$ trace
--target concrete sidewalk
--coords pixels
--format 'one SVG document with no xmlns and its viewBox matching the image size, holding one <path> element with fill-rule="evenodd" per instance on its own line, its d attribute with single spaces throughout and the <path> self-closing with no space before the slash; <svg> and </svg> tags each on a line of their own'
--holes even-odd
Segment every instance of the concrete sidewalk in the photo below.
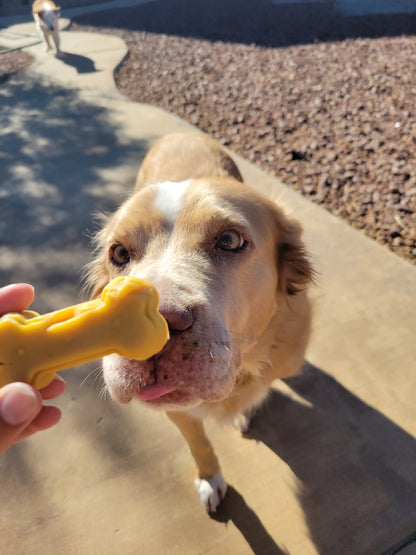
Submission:
<svg viewBox="0 0 416 555">
<path fill-rule="evenodd" d="M 1 554 L 214 554 L 378 554 L 416 530 L 416 377 L 416 268 L 367 238 L 242 159 L 234 155 L 247 182 L 290 207 L 304 225 L 306 239 L 320 278 L 315 291 L 315 325 L 303 375 L 283 383 L 277 383 L 267 405 L 256 417 L 249 435 L 242 437 L 233 429 L 207 424 L 231 490 L 215 517 L 206 515 L 193 489 L 193 462 L 179 434 L 163 416 L 137 407 L 117 407 L 103 397 L 98 363 L 66 371 L 67 391 L 57 404 L 64 410 L 60 425 L 15 446 L 0 458 L 2 502 L 0 529 Z M 30 70 L 0 85 L 0 124 L 1 156 L 0 284 L 28 280 L 38 289 L 34 309 L 43 312 L 80 301 L 82 267 L 92 258 L 88 235 L 95 229 L 94 214 L 114 209 L 129 193 L 145 151 L 164 133 L 193 129 L 188 123 L 159 109 L 129 101 L 114 88 L 113 71 L 127 51 L 119 38 L 91 34 L 62 32 L 62 48 L 67 54 L 61 61 L 43 52 L 40 44 L 27 49 L 37 59 Z M 413 543 L 399 553 L 412 553 Z M 28 26 L 13 30 L 28 33 Z"/>
</svg>

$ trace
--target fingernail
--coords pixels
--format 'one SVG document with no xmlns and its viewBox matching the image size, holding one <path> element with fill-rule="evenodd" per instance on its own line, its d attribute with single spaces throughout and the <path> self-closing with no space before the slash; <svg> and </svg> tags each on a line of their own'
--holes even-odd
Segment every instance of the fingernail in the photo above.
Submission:
<svg viewBox="0 0 416 555">
<path fill-rule="evenodd" d="M 9 426 L 17 426 L 30 419 L 36 415 L 39 410 L 39 399 L 34 390 L 29 385 L 22 383 L 15 383 L 8 386 L 9 389 L 0 401 L 0 416 Z"/>
</svg>

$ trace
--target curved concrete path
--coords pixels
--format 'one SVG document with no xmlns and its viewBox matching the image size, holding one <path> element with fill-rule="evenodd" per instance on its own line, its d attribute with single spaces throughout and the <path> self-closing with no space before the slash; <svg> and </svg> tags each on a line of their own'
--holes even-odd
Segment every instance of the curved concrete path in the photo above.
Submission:
<svg viewBox="0 0 416 555">
<path fill-rule="evenodd" d="M 287 204 L 304 224 L 307 242 L 320 275 L 314 294 L 316 300 L 314 332 L 303 375 L 276 386 L 267 405 L 254 420 L 252 430 L 244 439 L 233 429 L 207 424 L 231 490 L 215 518 L 206 515 L 193 489 L 193 463 L 180 435 L 164 417 L 136 407 L 116 407 L 103 396 L 98 363 L 66 371 L 68 390 L 59 401 L 64 417 L 59 425 L 14 447 L 0 458 L 0 485 L 2 496 L 0 519 L 0 553 L 13 555 L 148 554 L 233 554 L 352 555 L 379 553 L 411 534 L 416 529 L 416 375 L 416 269 L 239 157 L 235 156 L 248 183 Z M 67 54 L 61 61 L 43 52 L 40 44 L 27 49 L 36 59 L 29 70 L 0 85 L 0 160 L 2 183 L 0 190 L 0 283 L 28 280 L 38 289 L 34 309 L 43 312 L 80 301 L 82 267 L 90 258 L 89 234 L 96 228 L 94 213 L 114 209 L 128 194 L 143 155 L 152 143 L 163 134 L 193 127 L 161 109 L 128 101 L 114 86 L 113 71 L 127 50 L 119 38 L 91 34 L 62 32 L 62 47 Z"/>
</svg>

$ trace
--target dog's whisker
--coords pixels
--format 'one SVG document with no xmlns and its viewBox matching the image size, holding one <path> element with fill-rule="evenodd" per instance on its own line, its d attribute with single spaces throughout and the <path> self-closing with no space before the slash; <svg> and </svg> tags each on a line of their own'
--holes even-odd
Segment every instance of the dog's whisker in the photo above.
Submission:
<svg viewBox="0 0 416 555">
<path fill-rule="evenodd" d="M 101 368 L 102 367 L 98 366 L 96 367 L 90 371 L 81 383 L 81 385 L 82 385 L 92 378 L 92 380 L 90 383 L 90 391 L 94 389 L 98 389 L 102 387 L 102 373 Z"/>
<path fill-rule="evenodd" d="M 108 390 L 106 384 L 104 384 L 101 386 L 101 390 L 99 391 L 98 398 L 101 401 L 106 402 L 111 401 L 109 402 L 114 402 L 110 396 L 109 397 Z"/>
<path fill-rule="evenodd" d="M 108 402 L 109 397 L 108 390 L 106 385 L 103 381 L 102 371 L 100 366 L 97 366 L 90 371 L 81 382 L 81 386 L 83 385 L 91 379 L 90 386 L 90 390 L 98 390 L 97 396 L 98 400 Z"/>
<path fill-rule="evenodd" d="M 98 367 L 89 371 L 88 373 L 81 382 L 82 383 L 79 385 L 83 386 L 91 377 L 95 378 L 93 380 L 93 385 L 99 376 L 101 369 Z"/>
<path fill-rule="evenodd" d="M 107 388 L 105 383 L 101 382 L 99 392 L 99 398 L 103 399 L 104 400 L 108 392 Z"/>
</svg>

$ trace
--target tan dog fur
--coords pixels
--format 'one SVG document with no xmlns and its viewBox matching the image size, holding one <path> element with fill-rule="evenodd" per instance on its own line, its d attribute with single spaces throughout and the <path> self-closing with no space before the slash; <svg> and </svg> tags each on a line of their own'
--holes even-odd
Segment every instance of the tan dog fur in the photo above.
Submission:
<svg viewBox="0 0 416 555">
<path fill-rule="evenodd" d="M 137 397 L 148 405 L 165 411 L 182 432 L 196 461 L 199 475 L 195 483 L 201 500 L 208 511 L 215 511 L 227 488 L 216 456 L 204 430 L 202 420 L 209 415 L 221 421 L 234 421 L 242 430 L 248 426 L 250 414 L 266 397 L 273 380 L 294 375 L 302 364 L 310 328 L 310 308 L 306 290 L 314 276 L 301 239 L 302 228 L 274 203 L 244 184 L 236 164 L 215 141 L 201 134 L 184 133 L 165 136 L 150 150 L 142 164 L 133 194 L 108 220 L 97 236 L 97 257 L 89 267 L 89 280 L 95 297 L 111 279 L 119 275 L 129 275 L 149 279 L 158 289 L 161 297 L 160 310 L 168 321 L 171 337 L 164 349 L 149 361 L 139 362 L 112 355 L 103 359 L 104 377 L 110 393 L 116 401 L 124 403 Z M 164 392 L 168 393 L 149 399 L 146 392 Z"/>
</svg>

